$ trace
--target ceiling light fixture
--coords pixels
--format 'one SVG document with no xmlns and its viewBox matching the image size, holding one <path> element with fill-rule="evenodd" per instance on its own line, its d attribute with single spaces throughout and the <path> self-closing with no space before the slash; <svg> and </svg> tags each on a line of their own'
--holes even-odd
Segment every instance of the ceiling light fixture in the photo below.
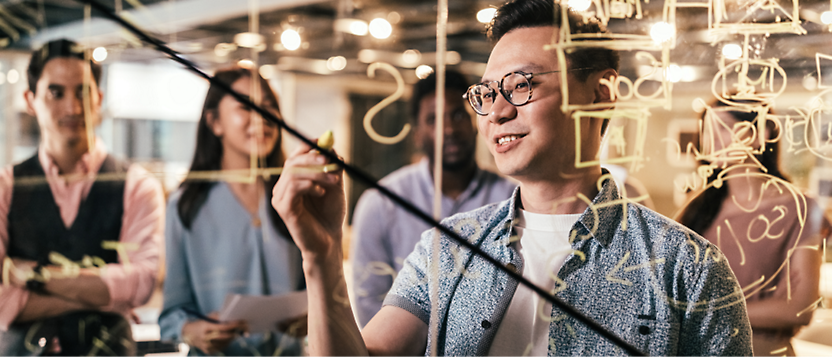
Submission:
<svg viewBox="0 0 832 357">
<path fill-rule="evenodd" d="M 492 20 L 495 14 L 497 9 L 495 8 L 486 8 L 477 12 L 476 17 L 479 23 L 490 23 Z"/>
<path fill-rule="evenodd" d="M 286 29 L 281 35 L 281 43 L 285 49 L 292 51 L 296 50 L 301 47 L 302 42 L 301 38 L 297 30 L 293 29 Z"/>
<path fill-rule="evenodd" d="M 736 44 L 727 44 L 722 47 L 722 55 L 727 59 L 731 60 L 735 60 L 741 58 L 743 54 L 743 51 L 740 45 Z"/>
<path fill-rule="evenodd" d="M 214 51 L 215 55 L 219 57 L 223 57 L 227 56 L 233 51 L 237 49 L 237 45 L 232 43 L 219 43 L 215 46 Z"/>
<path fill-rule="evenodd" d="M 413 49 L 408 49 L 402 53 L 402 61 L 407 65 L 414 65 L 418 64 L 422 57 L 420 51 Z"/>
<path fill-rule="evenodd" d="M 675 64 L 671 64 L 667 67 L 666 72 L 666 79 L 671 82 L 674 83 L 678 83 L 682 78 L 682 71 L 681 67 Z"/>
<path fill-rule="evenodd" d="M 656 44 L 660 44 L 670 40 L 674 37 L 675 33 L 675 27 L 667 22 L 660 21 L 654 24 L 651 28 L 650 32 L 650 36 Z"/>
<path fill-rule="evenodd" d="M 378 39 L 385 39 L 389 37 L 392 33 L 392 27 L 390 23 L 386 19 L 380 18 L 374 18 L 369 24 L 369 34 Z"/>
<path fill-rule="evenodd" d="M 250 69 L 254 68 L 254 62 L 248 59 L 243 59 L 237 62 L 238 66 L 245 69 Z"/>
<path fill-rule="evenodd" d="M 342 56 L 333 56 L 328 58 L 326 62 L 326 66 L 328 70 L 335 71 L 340 71 L 346 68 L 347 62 L 346 58 Z"/>
<path fill-rule="evenodd" d="M 572 10 L 580 12 L 581 11 L 586 11 L 592 5 L 592 1 L 590 0 L 569 0 L 567 4 Z"/>
<path fill-rule="evenodd" d="M 20 77 L 18 71 L 14 69 L 11 69 L 8 73 L 6 77 L 8 83 L 13 84 L 17 83 Z"/>
<path fill-rule="evenodd" d="M 265 42 L 265 37 L 258 33 L 248 32 L 242 32 L 244 33 L 239 33 L 234 36 L 234 41 L 239 47 L 250 48 L 254 48 L 260 46 Z"/>
<path fill-rule="evenodd" d="M 259 72 L 262 77 L 267 80 L 271 79 L 276 73 L 276 69 L 274 65 L 263 65 L 259 67 Z"/>
<path fill-rule="evenodd" d="M 820 19 L 822 23 L 828 25 L 832 24 L 832 11 L 825 11 L 820 15 Z"/>
<path fill-rule="evenodd" d="M 344 18 L 346 19 L 336 19 L 334 25 L 336 30 L 343 32 L 350 33 L 357 36 L 366 36 L 368 33 L 368 26 L 367 22 L 362 20 L 356 19 Z"/>
<path fill-rule="evenodd" d="M 368 33 L 368 25 L 365 21 L 359 20 L 353 20 L 349 26 L 349 32 L 355 35 L 360 36 L 366 36 Z"/>
<path fill-rule="evenodd" d="M 415 69 L 415 73 L 418 78 L 420 79 L 424 79 L 434 72 L 433 68 L 427 65 L 420 65 Z"/>
<path fill-rule="evenodd" d="M 106 48 L 102 47 L 98 47 L 93 50 L 92 57 L 94 61 L 99 63 L 105 61 L 108 55 L 108 52 Z"/>
</svg>

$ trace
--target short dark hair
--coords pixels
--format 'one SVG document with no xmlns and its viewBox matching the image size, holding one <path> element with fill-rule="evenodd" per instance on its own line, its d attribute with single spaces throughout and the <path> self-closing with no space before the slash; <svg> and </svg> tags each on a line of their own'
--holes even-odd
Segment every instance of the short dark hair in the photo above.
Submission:
<svg viewBox="0 0 832 357">
<path fill-rule="evenodd" d="M 40 49 L 33 51 L 27 70 L 29 89 L 31 92 L 35 93 L 38 82 L 47 63 L 54 58 L 75 58 L 85 60 L 84 48 L 75 42 L 65 39 L 61 39 L 51 41 L 43 45 Z M 96 85 L 100 85 L 101 69 L 100 65 L 91 60 L 89 60 L 90 66 Z"/>
<path fill-rule="evenodd" d="M 563 22 L 560 4 L 555 4 L 553 0 L 513 0 L 506 3 L 499 8 L 488 27 L 487 32 L 489 39 L 495 43 L 501 39 L 507 33 L 515 29 L 548 26 L 561 27 Z M 618 71 L 620 56 L 616 50 L 597 47 L 568 50 L 566 54 L 569 64 L 580 64 L 581 68 L 588 68 L 575 72 L 576 77 L 582 81 L 586 80 L 592 73 L 610 68 Z M 567 21 L 572 34 L 592 33 L 601 34 L 608 34 L 607 29 L 596 16 L 585 19 L 571 10 L 567 10 Z M 600 36 L 598 40 L 610 39 L 605 36 Z"/>
<path fill-rule="evenodd" d="M 431 73 L 429 76 L 419 81 L 414 85 L 410 103 L 411 118 L 413 122 L 418 123 L 418 119 L 421 101 L 425 96 L 436 92 L 436 73 Z M 465 93 L 470 85 L 466 77 L 460 72 L 453 70 L 446 70 L 445 75 L 445 89 L 451 89 L 458 90 Z"/>
</svg>

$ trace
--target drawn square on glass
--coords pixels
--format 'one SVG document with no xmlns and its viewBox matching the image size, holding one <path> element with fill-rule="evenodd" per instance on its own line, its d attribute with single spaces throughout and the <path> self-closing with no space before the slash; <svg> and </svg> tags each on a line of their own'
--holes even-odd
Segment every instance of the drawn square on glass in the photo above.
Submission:
<svg viewBox="0 0 832 357">
<path fill-rule="evenodd" d="M 714 0 L 710 13 L 709 22 L 711 35 L 750 34 L 766 34 L 783 33 L 806 34 L 806 30 L 801 26 L 800 21 L 798 0 L 756 0 L 739 2 L 727 0 Z"/>
<path fill-rule="evenodd" d="M 636 172 L 643 167 L 645 159 L 644 149 L 647 133 L 647 122 L 650 115 L 649 109 L 645 108 L 634 109 L 628 108 L 617 108 L 604 111 L 575 111 L 572 115 L 576 127 L 580 128 L 581 120 L 586 120 L 591 118 L 612 119 L 612 118 L 625 120 L 625 125 L 635 125 L 635 136 L 633 140 L 628 142 L 623 133 L 623 126 L 615 126 L 609 125 L 604 139 L 609 147 L 610 151 L 616 150 L 616 147 L 625 148 L 624 152 L 613 158 L 604 158 L 603 163 L 613 164 L 622 166 L 628 163 L 630 172 Z M 600 157 L 587 161 L 581 159 L 582 155 L 580 141 L 576 137 L 575 161 L 575 168 L 581 168 L 602 164 Z M 581 137 L 580 132 L 575 135 Z"/>
<path fill-rule="evenodd" d="M 832 55 L 828 55 L 819 53 L 816 53 L 816 61 L 818 81 L 818 89 L 832 88 L 832 69 Z"/>
</svg>

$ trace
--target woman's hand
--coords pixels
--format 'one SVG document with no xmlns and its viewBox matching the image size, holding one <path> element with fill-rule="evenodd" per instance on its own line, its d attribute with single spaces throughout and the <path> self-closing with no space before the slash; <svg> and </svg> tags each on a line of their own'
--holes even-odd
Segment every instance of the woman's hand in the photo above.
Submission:
<svg viewBox="0 0 832 357">
<path fill-rule="evenodd" d="M 343 184 L 343 171 L 323 172 L 322 167 L 328 163 L 327 158 L 304 144 L 285 161 L 283 172 L 273 190 L 272 205 L 286 224 L 289 231 L 305 258 L 316 258 L 325 257 L 341 248 L 342 226 L 346 211 L 346 205 Z"/>
<path fill-rule="evenodd" d="M 218 324 L 202 320 L 195 320 L 184 324 L 182 331 L 182 338 L 187 344 L 200 350 L 206 354 L 213 355 L 226 349 L 239 334 L 247 330 L 246 322 L 240 321 Z M 218 318 L 217 312 L 210 314 L 209 317 Z"/>
</svg>

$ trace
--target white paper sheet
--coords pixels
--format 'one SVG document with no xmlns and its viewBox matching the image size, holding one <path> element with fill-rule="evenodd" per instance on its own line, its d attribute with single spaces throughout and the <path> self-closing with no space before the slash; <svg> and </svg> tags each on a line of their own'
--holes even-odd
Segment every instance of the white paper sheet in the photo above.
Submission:
<svg viewBox="0 0 832 357">
<path fill-rule="evenodd" d="M 249 332 L 263 332 L 276 330 L 278 323 L 304 315 L 307 311 L 307 294 L 305 290 L 281 295 L 259 296 L 232 294 L 228 295 L 219 314 L 219 320 L 225 322 L 229 321 L 244 320 L 248 322 Z"/>
</svg>

